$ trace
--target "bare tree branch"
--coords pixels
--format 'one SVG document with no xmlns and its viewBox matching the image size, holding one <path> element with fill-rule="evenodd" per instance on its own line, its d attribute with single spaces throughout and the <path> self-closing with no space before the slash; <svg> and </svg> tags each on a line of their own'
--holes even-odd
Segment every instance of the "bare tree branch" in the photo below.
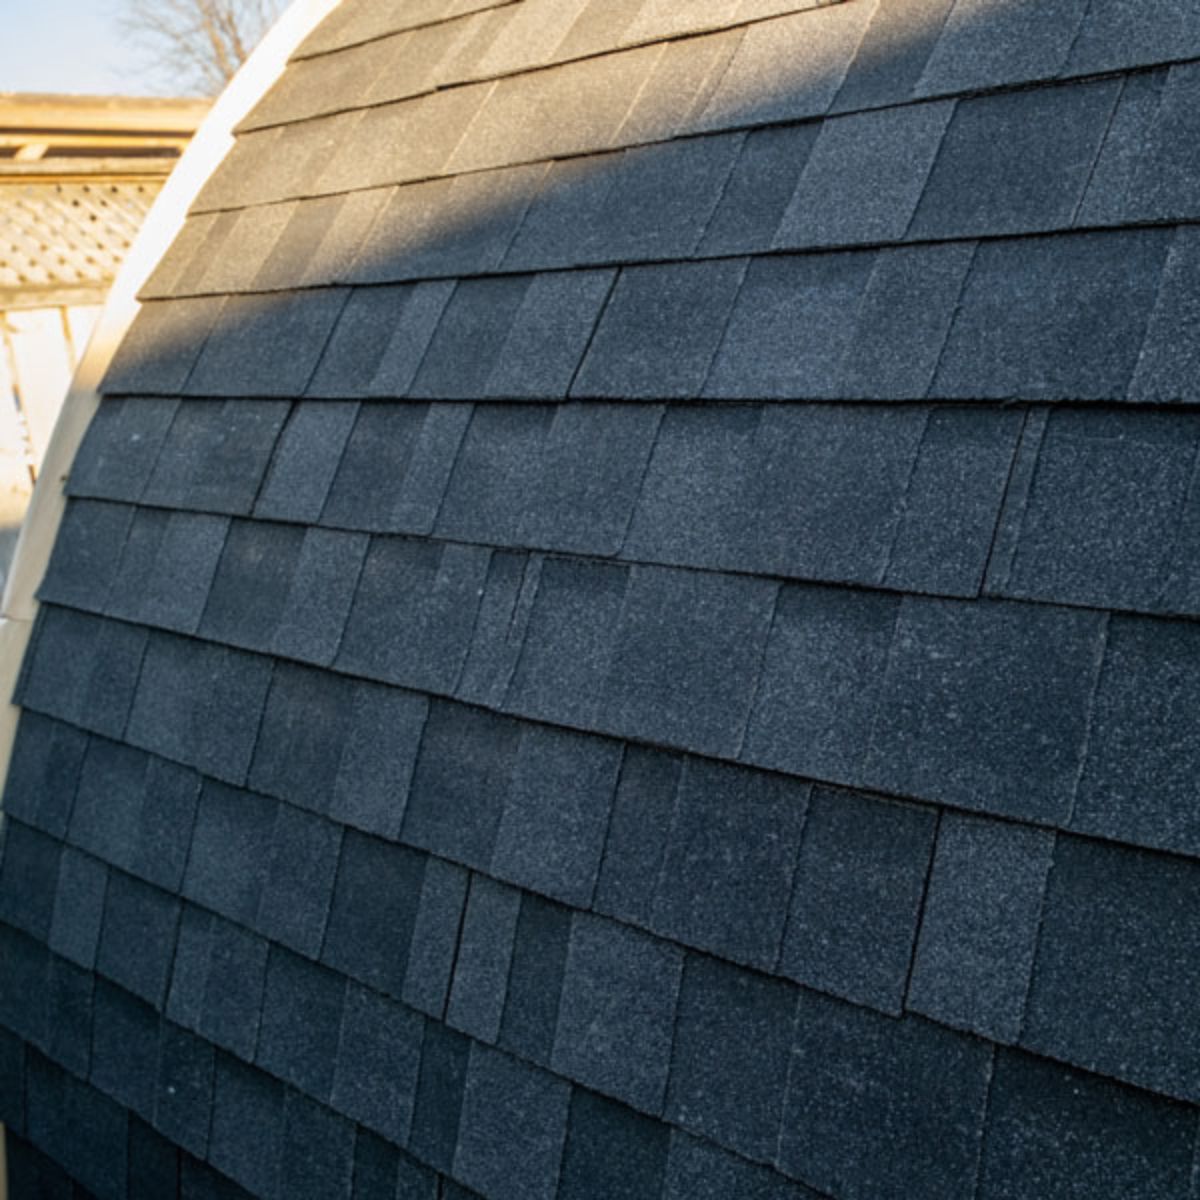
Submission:
<svg viewBox="0 0 1200 1200">
<path fill-rule="evenodd" d="M 140 48 L 148 67 L 168 92 L 214 95 L 223 89 L 280 12 L 286 0 L 123 0 L 118 19 L 131 41 Z"/>
</svg>

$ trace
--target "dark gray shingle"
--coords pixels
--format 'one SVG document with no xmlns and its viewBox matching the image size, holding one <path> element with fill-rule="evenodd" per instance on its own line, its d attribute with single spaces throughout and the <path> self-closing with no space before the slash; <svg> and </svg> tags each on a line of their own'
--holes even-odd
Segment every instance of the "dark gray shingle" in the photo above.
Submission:
<svg viewBox="0 0 1200 1200">
<path fill-rule="evenodd" d="M 162 1007 L 174 955 L 180 908 L 178 899 L 119 872 L 111 872 L 106 890 L 96 970 L 151 1005 Z"/>
<path fill-rule="evenodd" d="M 254 507 L 255 515 L 269 519 L 312 523 L 320 517 L 347 441 L 358 415 L 358 406 L 352 403 L 302 402 L 294 406 L 277 444 L 263 485 Z"/>
<path fill-rule="evenodd" d="M 450 1026 L 482 1042 L 494 1045 L 498 1036 L 504 1007 L 512 950 L 521 898 L 520 892 L 483 876 L 473 874 L 464 912 L 445 1019 Z"/>
<path fill-rule="evenodd" d="M 572 925 L 572 911 L 532 893 L 523 893 L 515 933 L 505 1006 L 498 1045 L 520 1057 L 544 1066 L 550 1066 Z"/>
<path fill-rule="evenodd" d="M 577 1088 L 572 1094 L 558 1200 L 638 1200 L 641 1196 L 660 1196 L 667 1159 L 670 1131 L 668 1126 L 639 1115 L 616 1103 Z"/>
<path fill-rule="evenodd" d="M 108 499 L 133 501 L 139 498 L 152 472 L 161 446 L 179 406 L 179 400 L 162 398 L 104 398 L 100 403 L 72 463 L 66 486 L 68 495 L 89 496 Z"/>
<path fill-rule="evenodd" d="M 779 1149 L 780 1168 L 821 1189 L 855 1195 L 913 1195 L 950 1200 L 973 1188 L 982 1138 L 993 1050 L 989 1044 L 910 1017 L 896 1020 L 803 990 L 799 995 L 788 1097 Z"/>
<path fill-rule="evenodd" d="M 1045 831 L 946 812 L 941 819 L 907 1002 L 908 1008 L 940 1022 L 1002 1042 L 1013 1043 L 1019 1034 L 1031 974 L 1042 901 L 1054 845 L 1053 835 Z"/>
<path fill-rule="evenodd" d="M 438 858 L 430 857 L 426 863 L 402 995 L 405 1004 L 436 1019 L 441 1019 L 445 1010 L 458 944 L 469 880 L 468 871 Z"/>
<path fill-rule="evenodd" d="M 220 1055 L 216 1063 L 209 1162 L 253 1193 L 264 1196 L 276 1196 L 282 1155 L 285 1088 L 277 1080 L 228 1056 Z"/>
<path fill-rule="evenodd" d="M 684 956 L 682 949 L 599 917 L 581 913 L 573 917 L 551 1064 L 556 1072 L 654 1115 L 662 1110 L 671 1058 L 672 1035 Z"/>
<path fill-rule="evenodd" d="M 718 961 L 688 954 L 681 986 L 665 1113 L 667 1120 L 759 1162 L 774 1162 L 778 1144 L 797 992 L 790 984 L 751 973 Z"/>
<path fill-rule="evenodd" d="M 337 825 L 287 805 L 280 805 L 273 834 L 271 857 L 261 897 L 256 927 L 274 941 L 310 958 L 319 956 L 332 895 L 342 833 Z"/>
<path fill-rule="evenodd" d="M 724 764 L 688 759 L 684 764 L 659 870 L 645 883 L 655 889 L 649 924 L 655 931 L 680 942 L 762 970 L 773 971 L 778 958 L 809 799 L 809 786 L 794 780 Z M 663 796 L 651 796 L 651 803 L 671 800 L 672 788 Z M 652 852 L 654 837 L 642 853 Z"/>
<path fill-rule="evenodd" d="M 937 821 L 935 811 L 818 789 L 813 793 L 798 861 L 779 971 L 803 984 L 894 1015 L 902 1009 Z"/>
</svg>

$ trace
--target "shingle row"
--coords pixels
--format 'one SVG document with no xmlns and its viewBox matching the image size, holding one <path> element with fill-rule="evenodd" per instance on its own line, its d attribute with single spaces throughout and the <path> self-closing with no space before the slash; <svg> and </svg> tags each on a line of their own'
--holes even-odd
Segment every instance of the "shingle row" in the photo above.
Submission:
<svg viewBox="0 0 1200 1200">
<path fill-rule="evenodd" d="M 156 301 L 145 307 L 105 386 L 113 394 L 229 396 L 411 397 L 421 399 L 640 399 L 976 400 L 1180 402 L 1191 398 L 1193 315 L 1187 302 L 1197 263 L 1193 230 L 1184 227 L 1085 233 L 886 249 L 641 265 L 611 272 L 507 276 L 356 291 L 348 305 L 342 289 L 197 300 Z M 290 350 L 299 330 L 306 353 Z"/>
<path fill-rule="evenodd" d="M 1195 132 L 1188 124 L 1200 68 L 1188 64 L 1153 73 L 838 116 L 822 122 L 698 137 L 536 165 L 497 169 L 339 197 L 322 197 L 197 217 L 143 294 L 154 297 L 288 289 L 316 284 L 396 282 L 454 276 L 835 246 L 1000 236 L 1195 217 L 1196 178 L 1178 165 Z M 351 209 L 373 214 L 370 226 Z M 336 209 L 337 236 L 328 233 Z"/>
<path fill-rule="evenodd" d="M 1190 664 L 1191 626 L 1099 612 L 992 600 L 974 603 L 834 589 L 668 567 L 551 558 L 441 541 L 383 538 L 255 522 L 234 526 L 208 585 L 212 559 L 186 559 L 161 613 L 139 604 L 138 618 L 199 631 L 201 643 L 56 606 L 48 609 L 22 684 L 22 703 L 97 733 L 122 738 L 240 786 L 247 778 L 271 676 L 271 661 L 240 650 L 277 653 L 363 677 L 583 729 L 644 739 L 813 778 L 877 789 L 1195 854 L 1200 844 L 1187 797 L 1188 739 L 1169 737 L 1196 685 Z M 358 768 L 347 767 L 350 783 L 336 787 L 336 813 L 387 832 L 400 815 L 360 792 Z M 339 740 L 352 713 L 393 704 L 372 684 L 338 680 L 346 696 L 328 703 L 330 737 Z M 394 718 L 418 737 L 425 701 L 402 695 Z M 48 594 L 100 609 L 66 580 L 51 574 Z M 1037 551 L 1036 528 L 1027 516 L 1014 562 Z M 395 747 L 394 773 L 411 771 L 414 741 Z M 327 757 L 295 773 L 323 781 L 337 760 Z M 213 681 L 207 690 L 183 686 L 193 669 Z M 1032 723 L 1055 729 L 1055 737 L 1029 742 Z M 1073 548 L 1055 566 L 1071 565 Z M 943 663 L 933 678 L 925 664 Z"/>
</svg>

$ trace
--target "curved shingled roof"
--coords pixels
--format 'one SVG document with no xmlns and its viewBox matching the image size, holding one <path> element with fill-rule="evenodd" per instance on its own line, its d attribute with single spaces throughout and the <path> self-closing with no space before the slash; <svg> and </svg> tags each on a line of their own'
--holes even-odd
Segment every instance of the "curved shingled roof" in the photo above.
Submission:
<svg viewBox="0 0 1200 1200">
<path fill-rule="evenodd" d="M 1195 1197 L 1200 1067 L 1200 736 L 1200 429 L 1195 408 L 1200 267 L 1200 8 L 1189 0 L 712 0 L 344 1 L 248 119 L 150 283 L 78 459 L 18 697 L 24 710 L 8 780 L 0 893 L 0 1098 L 19 1195 L 64 1172 L 96 1195 L 572 1199 Z"/>
</svg>

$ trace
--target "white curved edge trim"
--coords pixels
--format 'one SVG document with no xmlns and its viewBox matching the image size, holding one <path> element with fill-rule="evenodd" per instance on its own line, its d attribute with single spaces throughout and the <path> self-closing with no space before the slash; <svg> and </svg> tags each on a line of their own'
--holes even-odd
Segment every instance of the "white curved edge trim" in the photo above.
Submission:
<svg viewBox="0 0 1200 1200">
<path fill-rule="evenodd" d="M 141 307 L 136 296 L 180 230 L 196 196 L 234 144 L 233 130 L 281 76 L 293 52 L 341 0 L 293 0 L 225 89 L 205 119 L 152 206 L 116 278 L 66 395 L 20 532 L 0 608 L 0 776 L 6 780 L 19 710 L 10 703 L 38 608 L 35 594 L 45 572 L 65 507 L 64 484 L 86 429 L 100 402 L 99 387 L 117 349 Z M 4 1177 L 0 1174 L 0 1200 L 4 1200 Z"/>
</svg>

